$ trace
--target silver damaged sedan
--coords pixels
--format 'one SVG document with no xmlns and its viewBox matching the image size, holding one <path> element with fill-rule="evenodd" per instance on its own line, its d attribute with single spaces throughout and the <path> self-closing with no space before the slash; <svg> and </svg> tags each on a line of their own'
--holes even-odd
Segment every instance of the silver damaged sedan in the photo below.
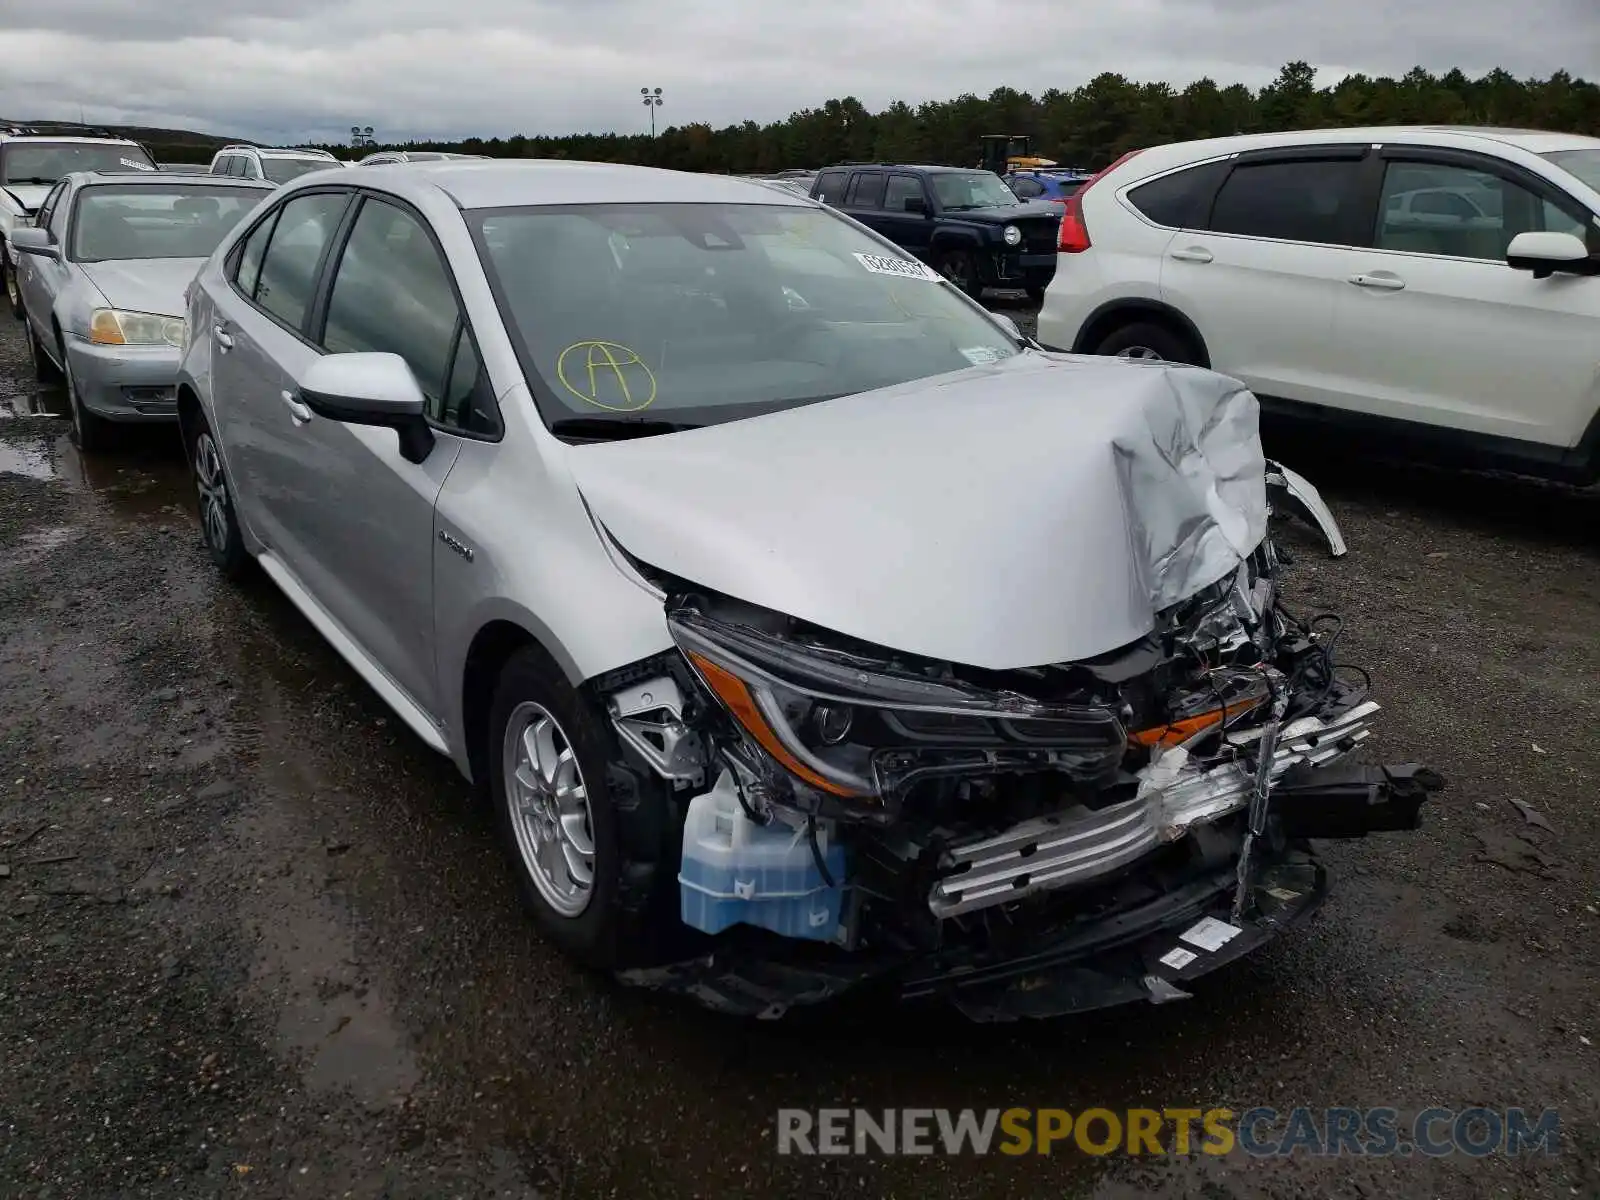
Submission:
<svg viewBox="0 0 1600 1200">
<path fill-rule="evenodd" d="M 184 338 L 184 289 L 220 241 L 271 189 L 267 185 L 149 172 L 120 174 L 83 172 L 63 176 L 43 199 L 32 227 L 13 230 L 12 243 L 19 255 L 17 277 L 27 338 L 38 378 L 60 373 L 66 384 L 74 440 L 85 450 L 103 449 L 114 440 L 117 423 L 175 420 L 177 371 Z"/>
<path fill-rule="evenodd" d="M 191 288 L 177 402 L 209 554 L 228 576 L 261 569 L 429 747 L 449 756 L 492 807 L 526 905 L 547 936 L 581 961 L 733 1013 L 770 1016 L 853 989 L 950 1003 L 979 1020 L 1055 1015 L 1135 1000 L 1162 1002 L 1316 910 L 1328 883 L 1309 839 L 1411 829 L 1441 778 L 1421 764 L 1360 765 L 1356 752 L 1378 714 L 1365 674 L 1334 662 L 1335 616 L 1295 617 L 1278 598 L 1282 560 L 1267 530 L 1272 506 L 1316 522 L 1341 554 L 1337 526 L 1309 483 L 1261 454 L 1255 398 L 1235 381 L 1193 367 L 1048 354 L 861 225 L 795 194 L 739 180 L 570 161 L 386 165 L 291 182 L 221 244 Z"/>
</svg>

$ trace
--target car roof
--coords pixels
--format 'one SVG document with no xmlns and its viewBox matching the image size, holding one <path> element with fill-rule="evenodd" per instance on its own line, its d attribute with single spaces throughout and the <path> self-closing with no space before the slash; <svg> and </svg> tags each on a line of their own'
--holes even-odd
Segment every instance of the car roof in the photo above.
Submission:
<svg viewBox="0 0 1600 1200">
<path fill-rule="evenodd" d="M 132 170 L 125 172 L 97 171 L 75 172 L 66 177 L 75 181 L 78 186 L 107 183 L 164 186 L 186 182 L 203 183 L 207 186 L 242 187 L 258 191 L 271 190 L 265 181 L 215 175 L 197 167 L 191 172 Z"/>
<path fill-rule="evenodd" d="M 380 180 L 397 194 L 432 188 L 445 193 L 459 208 L 472 209 L 542 205 L 619 203 L 712 203 L 814 206 L 810 200 L 796 193 L 727 176 L 683 172 L 650 167 L 569 160 L 455 160 L 377 164 L 362 179 Z"/>
<path fill-rule="evenodd" d="M 1314 144 L 1337 144 L 1353 142 L 1390 142 L 1400 139 L 1444 146 L 1459 146 L 1489 142 L 1517 147 L 1537 154 L 1568 149 L 1600 148 L 1600 139 L 1579 134 L 1480 126 L 1422 125 L 1341 128 L 1319 128 L 1267 133 L 1249 134 L 1170 144 L 1151 149 L 1180 149 L 1196 152 L 1193 156 L 1198 157 L 1209 151 L 1217 154 Z"/>
<path fill-rule="evenodd" d="M 0 133 L 0 141 L 32 141 L 47 142 L 55 144 L 64 143 L 99 144 L 105 145 L 130 146 L 143 149 L 138 142 L 130 138 L 83 136 L 72 136 L 43 133 L 16 134 Z"/>
</svg>

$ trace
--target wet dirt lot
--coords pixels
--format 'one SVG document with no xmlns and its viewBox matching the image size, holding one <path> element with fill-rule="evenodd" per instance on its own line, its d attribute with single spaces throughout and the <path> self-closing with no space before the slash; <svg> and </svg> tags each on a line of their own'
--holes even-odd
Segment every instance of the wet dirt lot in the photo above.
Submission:
<svg viewBox="0 0 1600 1200">
<path fill-rule="evenodd" d="M 721 1197 L 1310 1197 L 1600 1196 L 1600 846 L 1594 809 L 1600 794 L 1600 503 L 1593 494 L 1350 463 L 1306 445 L 1290 461 L 1325 486 L 1353 549 L 1337 563 L 1292 526 L 1291 608 L 1345 614 L 1340 657 L 1370 669 L 1387 710 L 1375 754 L 1432 762 L 1451 779 L 1422 832 L 1327 846 L 1336 892 L 1317 921 L 1203 984 L 1189 1001 L 1040 1025 L 977 1027 L 937 1014 L 845 1008 L 777 1024 L 739 1025 L 583 974 L 542 944 L 519 912 L 487 823 L 448 764 L 421 747 L 268 584 L 233 590 L 215 578 L 200 546 L 175 436 L 145 431 L 122 452 L 83 461 L 68 444 L 57 391 L 35 389 L 16 325 L 0 323 L 0 1093 L 0 1197 Z M 774 1154 L 779 1107 L 1272 1107 L 1559 1108 L 1564 1135 L 1555 1158 L 1095 1158 L 1059 1150 L 1048 1158 L 797 1159 Z"/>
</svg>

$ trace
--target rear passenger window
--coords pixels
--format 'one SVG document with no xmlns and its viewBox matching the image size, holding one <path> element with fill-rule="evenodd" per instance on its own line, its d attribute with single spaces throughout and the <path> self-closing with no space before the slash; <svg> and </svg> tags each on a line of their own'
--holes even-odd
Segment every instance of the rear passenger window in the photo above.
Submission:
<svg viewBox="0 0 1600 1200">
<path fill-rule="evenodd" d="M 1171 228 L 1204 229 L 1219 184 L 1228 171 L 1230 160 L 1222 160 L 1177 171 L 1133 188 L 1128 194 L 1128 199 L 1139 212 L 1155 224 Z"/>
<path fill-rule="evenodd" d="M 235 275 L 235 282 L 240 291 L 254 300 L 263 255 L 277 217 L 275 212 L 270 215 L 245 238 Z"/>
<path fill-rule="evenodd" d="M 852 207 L 877 208 L 881 206 L 884 197 L 885 177 L 882 172 L 861 172 L 854 177 L 847 205 Z"/>
<path fill-rule="evenodd" d="M 321 259 L 348 202 L 348 194 L 340 192 L 296 196 L 283 207 L 261 263 L 255 296 L 256 304 L 292 328 L 300 330 L 309 307 Z"/>
<path fill-rule="evenodd" d="M 818 176 L 815 198 L 824 203 L 836 207 L 843 204 L 846 184 L 848 179 L 847 173 L 842 171 L 824 171 Z"/>
<path fill-rule="evenodd" d="M 1217 195 L 1209 224 L 1212 232 L 1326 244 L 1351 244 L 1351 209 L 1356 200 L 1361 163 L 1352 159 L 1245 163 L 1236 165 Z"/>
</svg>

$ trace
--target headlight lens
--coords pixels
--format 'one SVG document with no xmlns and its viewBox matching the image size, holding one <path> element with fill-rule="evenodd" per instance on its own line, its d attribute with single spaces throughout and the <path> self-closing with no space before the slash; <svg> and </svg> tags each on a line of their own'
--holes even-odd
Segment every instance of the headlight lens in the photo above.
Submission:
<svg viewBox="0 0 1600 1200">
<path fill-rule="evenodd" d="M 752 742 L 800 784 L 839 799 L 877 805 L 898 797 L 913 781 L 930 776 L 1050 767 L 1080 778 L 1098 777 L 1118 767 L 1128 741 L 1117 711 L 1106 705 L 1045 702 L 1018 693 L 982 688 L 950 675 L 923 674 L 912 668 L 818 644 L 798 642 L 748 625 L 715 619 L 687 606 L 669 610 L 668 623 L 676 642 L 706 686 Z"/>
<path fill-rule="evenodd" d="M 1015 246 L 1019 245 L 1022 239 L 1021 229 L 1014 225 L 1007 225 L 1004 229 L 1002 235 L 1006 244 L 1010 246 Z"/>
<path fill-rule="evenodd" d="M 179 317 L 102 308 L 94 310 L 91 316 L 89 335 L 90 342 L 105 345 L 170 345 L 182 349 L 186 334 L 184 318 Z"/>
</svg>

